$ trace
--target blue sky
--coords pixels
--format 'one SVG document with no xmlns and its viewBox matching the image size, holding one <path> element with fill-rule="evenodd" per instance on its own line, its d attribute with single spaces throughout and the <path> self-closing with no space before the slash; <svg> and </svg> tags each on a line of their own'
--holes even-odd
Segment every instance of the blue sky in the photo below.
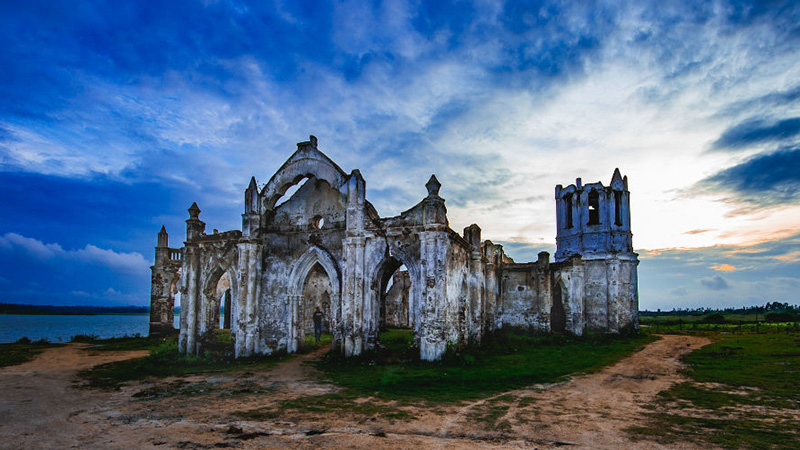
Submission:
<svg viewBox="0 0 800 450">
<path fill-rule="evenodd" d="M 209 229 L 240 229 L 243 192 L 252 175 L 263 184 L 309 133 L 318 136 L 321 149 L 347 171 L 358 167 L 366 179 L 368 197 L 384 217 L 396 214 L 422 199 L 431 172 L 442 182 L 452 228 L 459 230 L 476 221 L 486 238 L 502 243 L 517 261 L 535 260 L 537 251 L 555 249 L 554 185 L 609 180 L 616 166 L 630 179 L 634 246 L 640 253 L 640 306 L 646 308 L 742 306 L 773 301 L 800 302 L 800 6 L 795 2 L 494 2 L 275 2 L 167 2 L 54 1 L 2 2 L 0 13 L 0 291 L 9 303 L 145 305 L 149 302 L 149 272 L 157 230 L 165 223 L 175 247 L 183 240 L 187 207 L 197 200 Z"/>
</svg>

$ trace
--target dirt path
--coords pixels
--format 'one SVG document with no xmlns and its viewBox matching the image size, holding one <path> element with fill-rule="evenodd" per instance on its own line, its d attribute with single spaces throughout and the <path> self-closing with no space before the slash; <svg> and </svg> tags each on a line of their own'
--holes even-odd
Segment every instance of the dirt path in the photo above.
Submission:
<svg viewBox="0 0 800 450">
<path fill-rule="evenodd" d="M 73 382 L 78 371 L 100 364 L 147 355 L 146 351 L 120 352 L 89 352 L 84 349 L 90 346 L 83 344 L 67 344 L 66 346 L 47 349 L 30 362 L 0 369 L 0 449 L 78 448 L 87 435 L 92 434 L 94 426 L 77 427 L 72 419 L 76 415 L 93 410 L 98 404 L 108 401 L 109 393 L 72 388 Z"/>
<path fill-rule="evenodd" d="M 284 400 L 336 392 L 338 387 L 322 383 L 309 361 L 320 357 L 328 348 L 294 358 L 267 371 L 175 378 L 134 384 L 112 393 L 71 387 L 77 371 L 95 364 L 137 356 L 135 352 L 91 354 L 74 346 L 47 350 L 30 363 L 0 370 L 0 448 L 231 448 L 252 449 L 275 448 L 353 448 L 378 449 L 554 448 L 559 447 L 616 449 L 621 448 L 653 449 L 666 448 L 649 441 L 630 441 L 623 430 L 641 420 L 645 408 L 658 392 L 681 380 L 679 356 L 709 343 L 706 338 L 687 336 L 665 336 L 639 352 L 602 371 L 553 386 L 539 386 L 511 391 L 466 405 L 430 408 L 403 406 L 409 417 L 402 420 L 380 416 L 356 418 L 345 410 L 326 410 L 297 415 L 253 417 L 240 415 L 244 411 L 270 410 Z M 153 399 L 140 394 L 154 392 Z"/>
<path fill-rule="evenodd" d="M 465 419 L 469 414 L 493 404 L 504 404 L 509 406 L 508 411 L 495 422 L 501 424 L 505 421 L 507 429 L 513 430 L 512 435 L 535 436 L 535 441 L 545 447 L 571 445 L 578 447 L 612 449 L 618 448 L 635 449 L 665 448 L 653 442 L 631 442 L 623 430 L 642 421 L 643 414 L 647 412 L 645 408 L 659 392 L 684 379 L 678 372 L 681 367 L 680 356 L 710 343 L 709 339 L 693 336 L 664 335 L 662 339 L 651 344 L 641 351 L 597 373 L 579 377 L 567 382 L 549 386 L 537 386 L 526 389 L 507 392 L 463 407 L 455 416 L 449 417 L 439 435 L 453 434 L 453 429 L 463 432 Z M 497 400 L 510 397 L 517 400 L 501 402 Z M 687 444 L 684 448 L 693 448 Z"/>
</svg>

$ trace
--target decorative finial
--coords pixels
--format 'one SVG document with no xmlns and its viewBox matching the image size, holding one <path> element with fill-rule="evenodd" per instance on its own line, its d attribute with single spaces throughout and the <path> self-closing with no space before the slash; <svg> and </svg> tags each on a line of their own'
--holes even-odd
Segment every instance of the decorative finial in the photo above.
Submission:
<svg viewBox="0 0 800 450">
<path fill-rule="evenodd" d="M 428 196 L 438 196 L 441 184 L 436 177 L 435 174 L 432 174 L 429 180 L 425 185 L 428 191 Z"/>
<path fill-rule="evenodd" d="M 165 228 L 165 225 L 162 225 L 162 227 L 159 233 L 159 235 L 167 235 L 167 232 Z"/>
<path fill-rule="evenodd" d="M 257 183 L 255 177 L 253 176 L 250 181 L 248 188 L 249 189 L 257 189 Z"/>
<path fill-rule="evenodd" d="M 196 202 L 194 202 L 191 206 L 188 210 L 188 211 L 190 215 L 190 219 L 198 219 L 201 211 Z"/>
<path fill-rule="evenodd" d="M 318 146 L 318 140 L 316 136 L 312 135 L 310 135 L 309 138 L 310 143 L 313 148 L 317 148 Z"/>
</svg>

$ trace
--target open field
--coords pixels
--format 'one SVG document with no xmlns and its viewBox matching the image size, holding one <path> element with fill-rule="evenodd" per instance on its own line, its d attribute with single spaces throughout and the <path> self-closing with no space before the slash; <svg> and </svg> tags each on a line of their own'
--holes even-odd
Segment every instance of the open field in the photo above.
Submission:
<svg viewBox="0 0 800 450">
<path fill-rule="evenodd" d="M 712 339 L 713 343 L 684 357 L 687 367 L 688 380 L 660 393 L 647 416 L 649 420 L 628 430 L 634 434 L 668 444 L 692 436 L 704 442 L 724 448 L 785 449 L 800 448 L 800 338 L 800 334 L 792 327 L 785 326 L 778 328 L 762 327 L 761 332 L 745 331 L 732 326 L 724 327 L 714 332 L 696 330 L 695 335 L 704 335 Z M 691 329 L 683 329 L 682 333 L 689 334 Z"/>
<path fill-rule="evenodd" d="M 288 446 L 303 448 L 554 448 L 566 445 L 582 448 L 798 448 L 798 333 L 691 333 L 623 338 L 547 336 L 507 333 L 467 351 L 451 352 L 442 363 L 422 363 L 409 357 L 407 332 L 394 330 L 382 336 L 388 349 L 371 357 L 348 361 L 325 355 L 329 342 L 317 345 L 310 341 L 306 354 L 235 361 L 227 354 L 224 333 L 215 352 L 196 358 L 178 356 L 171 340 L 123 339 L 46 349 L 31 362 L 0 369 L 0 380 L 7 394 L 0 403 L 0 448 L 62 447 L 99 448 L 280 448 Z"/>
</svg>

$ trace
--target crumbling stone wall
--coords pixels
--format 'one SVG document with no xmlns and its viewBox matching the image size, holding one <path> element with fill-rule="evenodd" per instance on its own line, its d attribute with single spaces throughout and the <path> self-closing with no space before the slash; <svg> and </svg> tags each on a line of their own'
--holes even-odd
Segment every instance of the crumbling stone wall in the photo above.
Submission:
<svg viewBox="0 0 800 450">
<path fill-rule="evenodd" d="M 350 357 L 377 347 L 381 329 L 387 325 L 410 325 L 422 360 L 440 359 L 448 346 L 479 342 L 486 333 L 506 325 L 579 334 L 585 330 L 617 332 L 638 322 L 637 255 L 632 251 L 627 182 L 616 170 L 608 188 L 599 183 L 556 187 L 557 250 L 554 263 L 544 251 L 536 262 L 517 264 L 496 244 L 481 239 L 481 229 L 473 223 L 460 234 L 450 228 L 444 199 L 438 195 L 441 185 L 434 175 L 425 186 L 428 194 L 416 205 L 394 217 L 382 218 L 366 199 L 366 182 L 357 169 L 347 174 L 318 149 L 315 137 L 298 144 L 298 149 L 262 188 L 253 177 L 245 192 L 241 231 L 207 234 L 196 203 L 190 209 L 184 248 L 169 249 L 165 229 L 159 234 L 155 263 L 152 268 L 151 333 L 156 334 L 172 323 L 169 305 L 179 279 L 181 292 L 180 349 L 191 354 L 201 351 L 202 336 L 219 326 L 220 299 L 231 297 L 231 327 L 237 356 L 298 351 L 313 328 L 311 316 L 318 303 L 323 306 L 336 351 Z M 286 200 L 287 189 L 304 181 L 303 185 Z M 408 271 L 396 272 L 403 265 Z"/>
</svg>

